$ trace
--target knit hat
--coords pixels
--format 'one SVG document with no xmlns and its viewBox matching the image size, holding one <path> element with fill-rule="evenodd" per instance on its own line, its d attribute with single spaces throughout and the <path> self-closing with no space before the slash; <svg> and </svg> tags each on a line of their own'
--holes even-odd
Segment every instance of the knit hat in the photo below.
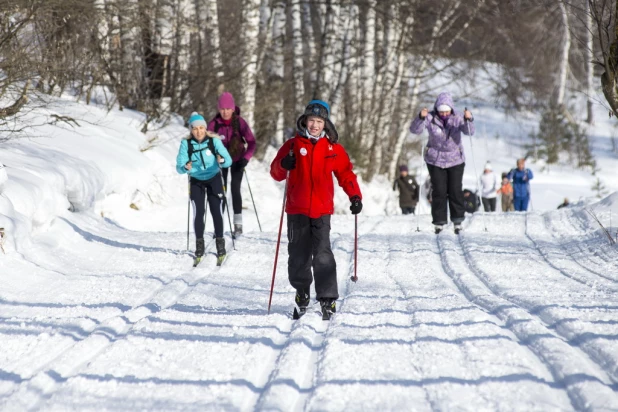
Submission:
<svg viewBox="0 0 618 412">
<path fill-rule="evenodd" d="M 452 109 L 449 105 L 443 104 L 439 105 L 437 108 L 438 113 L 439 112 L 451 112 L 452 110 Z"/>
<path fill-rule="evenodd" d="M 491 171 L 493 170 L 490 162 L 488 160 L 485 165 L 484 170 L 488 170 Z"/>
<path fill-rule="evenodd" d="M 399 167 L 399 171 L 402 172 L 408 172 L 408 168 L 407 165 L 400 165 Z"/>
<path fill-rule="evenodd" d="M 228 92 L 224 92 L 219 98 L 218 103 L 218 109 L 235 109 L 236 107 L 235 101 L 232 94 Z"/>
<path fill-rule="evenodd" d="M 190 117 L 188 122 L 189 124 L 189 129 L 192 129 L 196 127 L 201 126 L 207 127 L 207 124 L 203 116 L 197 113 L 198 112 L 193 112 Z"/>
<path fill-rule="evenodd" d="M 307 127 L 307 119 L 311 116 L 323 118 L 325 124 L 324 130 L 332 143 L 337 143 L 338 139 L 338 134 L 334 125 L 330 119 L 330 106 L 325 102 L 321 100 L 311 100 L 305 108 L 304 114 L 299 117 L 297 121 L 297 129 L 300 133 L 304 134 Z"/>
</svg>

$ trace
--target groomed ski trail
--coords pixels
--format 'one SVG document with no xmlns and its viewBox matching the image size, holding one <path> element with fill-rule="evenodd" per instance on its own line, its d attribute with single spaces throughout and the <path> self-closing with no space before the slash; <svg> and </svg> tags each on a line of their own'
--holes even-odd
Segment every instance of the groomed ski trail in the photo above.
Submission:
<svg viewBox="0 0 618 412">
<path fill-rule="evenodd" d="M 75 343 L 64 350 L 53 359 L 44 365 L 22 384 L 18 391 L 11 396 L 3 406 L 9 409 L 40 409 L 43 401 L 52 396 L 58 385 L 77 375 L 86 364 L 92 361 L 116 341 L 125 338 L 138 322 L 145 318 L 173 305 L 194 286 L 207 276 L 210 272 L 197 268 L 192 269 L 168 283 L 164 283 L 140 304 L 126 311 L 121 315 L 110 317 L 99 323 L 90 330 L 84 330 L 85 336 L 76 339 Z M 205 246 L 206 254 L 214 244 L 214 240 Z M 204 258 L 203 263 L 214 263 L 214 260 Z"/>
<path fill-rule="evenodd" d="M 617 268 L 610 265 L 617 250 L 602 246 L 602 239 L 581 214 L 558 212 L 539 214 L 516 214 L 486 214 L 487 233 L 483 231 L 480 216 L 470 217 L 461 236 L 454 236 L 451 225 L 436 237 L 427 216 L 421 216 L 421 232 L 416 232 L 416 218 L 408 216 L 359 218 L 359 283 L 351 282 L 354 243 L 353 216 L 334 216 L 331 242 L 338 266 L 340 296 L 337 312 L 331 321 L 322 321 L 315 304 L 298 322 L 289 318 L 295 295 L 287 280 L 287 248 L 283 239 L 271 315 L 266 316 L 276 232 L 247 233 L 237 239 L 235 253 L 227 240 L 228 258 L 222 267 L 216 268 L 211 253 L 195 270 L 190 270 L 190 257 L 170 245 L 182 245 L 183 234 L 144 235 L 78 218 L 62 225 L 74 227 L 67 246 L 58 251 L 59 259 L 43 253 L 32 256 L 37 271 L 51 271 L 64 288 L 72 284 L 110 285 L 98 295 L 85 296 L 81 304 L 75 303 L 77 288 L 38 303 L 36 295 L 0 300 L 0 308 L 10 310 L 1 321 L 0 333 L 18 342 L 44 327 L 59 346 L 40 362 L 45 339 L 0 363 L 0 409 L 77 409 L 290 410 L 294 411 L 385 410 L 611 410 L 618 409 L 617 362 L 618 323 Z M 76 268 L 90 260 L 109 263 L 108 272 L 97 266 L 84 275 Z M 88 252 L 72 267 L 69 252 L 80 246 Z M 159 268 L 174 268 L 182 261 L 183 268 L 167 272 Z"/>
</svg>

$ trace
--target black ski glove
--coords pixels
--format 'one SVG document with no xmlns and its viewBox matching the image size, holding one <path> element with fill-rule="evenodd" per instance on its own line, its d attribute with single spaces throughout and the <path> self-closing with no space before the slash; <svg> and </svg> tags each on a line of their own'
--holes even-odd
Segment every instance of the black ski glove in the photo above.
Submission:
<svg viewBox="0 0 618 412">
<path fill-rule="evenodd" d="M 350 207 L 351 213 L 355 215 L 360 213 L 362 209 L 362 202 L 360 197 L 358 196 L 354 196 L 349 200 L 351 201 L 351 205 Z"/>
<path fill-rule="evenodd" d="M 245 168 L 247 166 L 248 162 L 249 161 L 245 158 L 242 158 L 238 160 L 237 163 L 240 168 Z"/>
<path fill-rule="evenodd" d="M 289 154 L 281 160 L 281 165 L 284 169 L 288 170 L 292 170 L 295 169 L 296 165 L 296 160 L 295 156 Z"/>
</svg>

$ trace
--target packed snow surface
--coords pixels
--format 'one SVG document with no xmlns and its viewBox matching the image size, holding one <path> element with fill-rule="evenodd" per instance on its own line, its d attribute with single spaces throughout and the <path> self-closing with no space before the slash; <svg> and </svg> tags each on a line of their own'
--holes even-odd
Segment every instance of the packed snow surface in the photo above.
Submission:
<svg viewBox="0 0 618 412">
<path fill-rule="evenodd" d="M 349 203 L 339 188 L 330 241 L 337 261 L 340 299 L 337 312 L 330 322 L 322 321 L 316 304 L 297 322 L 290 317 L 295 295 L 287 280 L 287 239 L 284 231 L 270 315 L 267 309 L 284 184 L 273 182 L 268 175 L 268 162 L 251 161 L 247 170 L 263 230 L 259 229 L 247 186 L 243 186 L 245 232 L 234 244 L 226 231 L 228 258 L 221 268 L 215 268 L 214 243 L 207 235 L 207 258 L 195 269 L 187 249 L 187 181 L 173 167 L 179 140 L 187 135 L 180 121 L 145 135 L 139 132 L 143 116 L 132 111 L 111 112 L 70 102 L 60 102 L 30 116 L 67 115 L 82 119 L 80 126 L 40 125 L 35 135 L 1 144 L 0 160 L 5 165 L 0 200 L 0 225 L 5 231 L 0 254 L 0 410 L 99 411 L 104 410 L 435 411 L 618 411 L 618 252 L 594 218 L 593 214 L 615 235 L 611 217 L 618 208 L 617 193 L 593 204 L 583 201 L 565 209 L 552 210 L 562 198 L 539 198 L 534 212 L 468 216 L 461 236 L 454 235 L 452 225 L 436 237 L 425 204 L 419 217 L 397 215 L 389 181 L 363 182 L 365 208 L 358 219 L 358 283 L 348 280 L 354 272 L 354 218 L 347 210 Z M 567 181 L 556 192 L 577 189 Z M 583 173 L 566 170 L 561 172 L 583 179 Z M 207 218 L 207 229 L 211 235 L 213 221 Z"/>
</svg>

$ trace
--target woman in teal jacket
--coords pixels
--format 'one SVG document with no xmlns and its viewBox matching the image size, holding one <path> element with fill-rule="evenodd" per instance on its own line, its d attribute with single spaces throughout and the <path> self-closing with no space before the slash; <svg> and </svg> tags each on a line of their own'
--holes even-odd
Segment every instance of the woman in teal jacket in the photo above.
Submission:
<svg viewBox="0 0 618 412">
<path fill-rule="evenodd" d="M 221 173 L 221 168 L 227 168 L 232 164 L 232 160 L 228 152 L 216 134 L 207 131 L 207 125 L 205 119 L 199 114 L 194 112 L 189 119 L 190 136 L 181 142 L 177 158 L 176 170 L 181 174 L 189 173 L 190 179 L 190 198 L 192 202 L 194 211 L 194 228 L 196 239 L 196 258 L 200 258 L 204 255 L 205 203 L 207 197 L 215 230 L 217 254 L 221 259 L 226 254 L 225 245 L 225 240 L 223 236 L 223 223 L 221 203 L 224 197 Z"/>
</svg>

